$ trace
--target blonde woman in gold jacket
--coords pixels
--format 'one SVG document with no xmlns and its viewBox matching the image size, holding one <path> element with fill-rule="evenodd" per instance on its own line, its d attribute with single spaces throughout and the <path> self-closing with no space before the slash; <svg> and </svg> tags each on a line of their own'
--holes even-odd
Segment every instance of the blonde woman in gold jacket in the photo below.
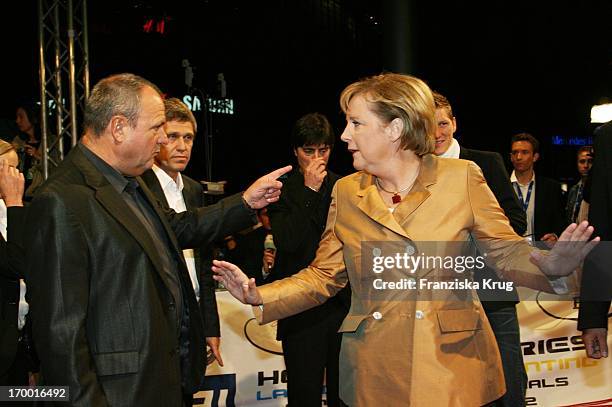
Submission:
<svg viewBox="0 0 612 407">
<path fill-rule="evenodd" d="M 435 108 L 431 92 L 425 83 L 414 77 L 390 73 L 368 78 L 350 85 L 342 93 L 340 103 L 348 121 L 341 138 L 347 143 L 357 172 L 338 181 L 334 189 L 326 227 L 315 259 L 309 267 L 290 277 L 259 288 L 233 264 L 215 261 L 216 278 L 241 302 L 259 306 L 254 308 L 260 322 L 265 323 L 301 312 L 322 303 L 350 281 L 353 292 L 351 309 L 339 331 L 344 332 L 340 360 L 340 397 L 350 406 L 481 406 L 498 399 L 505 391 L 502 367 L 494 336 L 476 295 L 459 302 L 452 294 L 435 296 L 431 290 L 389 291 L 388 296 L 373 294 L 372 281 L 378 277 L 364 260 L 372 250 L 361 250 L 365 242 L 391 242 L 427 246 L 418 242 L 466 242 L 472 237 L 484 244 L 489 260 L 507 280 L 539 290 L 555 292 L 550 282 L 572 272 L 596 242 L 586 243 L 593 231 L 586 223 L 569 226 L 561 240 L 574 240 L 572 246 L 559 247 L 546 256 L 534 250 L 514 232 L 477 166 L 469 161 L 438 158 L 430 153 L 434 150 Z M 434 281 L 447 278 L 439 269 L 420 270 L 411 277 Z M 428 254 L 458 254 L 451 243 L 434 245 Z"/>
</svg>

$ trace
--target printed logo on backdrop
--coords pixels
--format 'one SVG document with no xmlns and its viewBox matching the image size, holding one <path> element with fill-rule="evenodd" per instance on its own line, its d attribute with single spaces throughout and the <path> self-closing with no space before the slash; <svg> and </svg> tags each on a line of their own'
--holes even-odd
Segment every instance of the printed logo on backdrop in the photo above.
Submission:
<svg viewBox="0 0 612 407">
<path fill-rule="evenodd" d="M 276 340 L 276 322 L 260 326 L 255 317 L 247 320 L 244 326 L 244 334 L 249 343 L 259 350 L 276 355 L 283 355 L 281 342 Z"/>
</svg>

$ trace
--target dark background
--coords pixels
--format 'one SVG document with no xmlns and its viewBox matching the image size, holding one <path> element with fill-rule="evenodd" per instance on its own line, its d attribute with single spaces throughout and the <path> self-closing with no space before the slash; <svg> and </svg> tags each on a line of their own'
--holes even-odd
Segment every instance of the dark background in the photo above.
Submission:
<svg viewBox="0 0 612 407">
<path fill-rule="evenodd" d="M 390 19 L 398 2 L 390 0 L 271 0 L 263 2 L 240 0 L 119 0 L 89 1 L 89 37 L 91 84 L 112 73 L 133 72 L 152 80 L 168 95 L 181 97 L 187 92 L 181 60 L 187 58 L 194 67 L 194 88 L 214 96 L 218 93 L 216 75 L 223 71 L 226 80 L 228 96 L 234 100 L 235 115 L 213 114 L 213 180 L 228 179 L 230 192 L 245 187 L 249 181 L 269 170 L 294 161 L 288 138 L 293 122 L 307 112 L 318 111 L 327 115 L 338 133 L 338 143 L 330 162 L 331 168 L 345 175 L 352 171 L 351 160 L 339 138 L 345 121 L 337 104 L 340 91 L 353 80 L 394 68 L 389 50 L 396 41 L 396 28 Z M 493 2 L 437 1 L 411 1 L 410 6 L 410 40 L 403 59 L 409 60 L 410 72 L 450 98 L 458 121 L 458 138 L 464 146 L 497 151 L 507 159 L 511 135 L 528 130 L 542 142 L 542 158 L 536 169 L 560 180 L 575 178 L 574 147 L 552 146 L 552 136 L 588 137 L 596 127 L 588 122 L 591 106 L 612 95 L 612 1 L 568 1 L 500 0 Z M 0 116 L 12 121 L 16 102 L 22 98 L 38 99 L 38 55 L 36 1 L 23 1 L 11 6 L 19 24 L 1 26 L 4 54 Z M 203 134 L 199 134 L 188 173 L 200 179 L 204 178 Z M 164 34 L 142 30 L 148 19 L 165 22 Z"/>
</svg>

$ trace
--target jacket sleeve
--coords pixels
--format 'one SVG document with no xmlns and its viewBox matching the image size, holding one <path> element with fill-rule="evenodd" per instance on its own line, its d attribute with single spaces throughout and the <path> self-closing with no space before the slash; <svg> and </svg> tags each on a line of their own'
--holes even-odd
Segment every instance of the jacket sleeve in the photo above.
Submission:
<svg viewBox="0 0 612 407">
<path fill-rule="evenodd" d="M 265 323 L 293 315 L 314 307 L 323 303 L 329 298 L 333 296 L 347 284 L 348 278 L 343 257 L 343 245 L 334 232 L 337 218 L 337 183 L 334 187 L 326 225 L 316 256 L 309 267 L 292 276 L 271 283 L 259 288 L 261 294 L 263 298 L 264 308 L 263 313 L 259 314 L 258 318 L 261 323 Z"/>
<path fill-rule="evenodd" d="M 589 255 L 586 260 L 581 282 L 580 305 L 578 323 L 578 330 L 584 330 L 590 328 L 607 328 L 612 286 L 612 255 L 609 244 L 612 239 L 612 221 L 611 217 L 610 183 L 609 177 L 612 176 L 606 167 L 612 158 L 610 154 L 612 146 L 612 124 L 607 124 L 608 133 L 603 132 L 596 134 L 594 146 L 595 157 L 593 167 L 591 171 L 591 192 L 589 214 L 589 221 L 595 229 L 595 235 L 600 236 L 602 241 Z"/>
<path fill-rule="evenodd" d="M 518 285 L 552 293 L 556 293 L 551 285 L 547 276 L 541 272 L 537 266 L 530 262 L 529 255 L 533 248 L 522 238 L 514 232 L 484 178 L 480 169 L 474 163 L 469 163 L 467 168 L 468 197 L 473 215 L 473 225 L 472 232 L 482 252 L 487 254 L 487 264 L 493 267 L 503 277 L 514 282 Z"/>
<path fill-rule="evenodd" d="M 85 331 L 87 321 L 88 299 L 90 295 L 89 282 L 90 278 L 89 255 L 90 251 L 79 221 L 71 213 L 62 200 L 50 191 L 39 194 L 28 208 L 25 237 L 29 243 L 25 273 L 31 300 L 31 313 L 33 325 L 34 339 L 41 360 L 42 372 L 46 385 L 56 385 L 69 386 L 72 406 L 104 406 L 109 405 L 96 375 L 92 354 Z"/>
<path fill-rule="evenodd" d="M 235 194 L 215 204 L 189 211 L 178 213 L 168 208 L 162 208 L 170 225 L 174 232 L 181 248 L 196 248 L 209 245 L 215 241 L 253 225 L 257 223 L 256 212 L 248 207 L 244 202 L 241 194 Z"/>
</svg>

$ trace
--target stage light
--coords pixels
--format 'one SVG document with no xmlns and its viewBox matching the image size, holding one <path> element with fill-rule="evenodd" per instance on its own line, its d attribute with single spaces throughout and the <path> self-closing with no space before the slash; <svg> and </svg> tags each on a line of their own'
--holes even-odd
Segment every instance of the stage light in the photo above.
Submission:
<svg viewBox="0 0 612 407">
<path fill-rule="evenodd" d="M 594 105 L 591 109 L 590 115 L 591 119 L 591 123 L 606 123 L 612 120 L 612 103 L 606 103 L 608 104 Z"/>
</svg>

